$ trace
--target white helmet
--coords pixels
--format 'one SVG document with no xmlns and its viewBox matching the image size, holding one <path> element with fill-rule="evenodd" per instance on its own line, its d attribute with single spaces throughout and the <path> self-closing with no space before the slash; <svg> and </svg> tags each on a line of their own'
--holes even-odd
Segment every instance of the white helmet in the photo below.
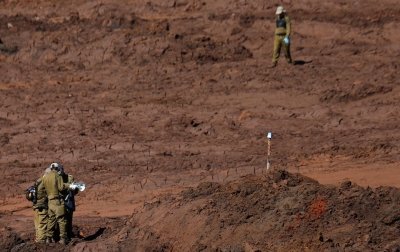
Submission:
<svg viewBox="0 0 400 252">
<path fill-rule="evenodd" d="M 278 6 L 276 10 L 276 15 L 279 15 L 287 11 L 282 7 L 284 6 Z"/>
<path fill-rule="evenodd" d="M 48 167 L 52 170 L 54 170 L 58 171 L 63 168 L 61 164 L 57 163 L 53 163 Z"/>
</svg>

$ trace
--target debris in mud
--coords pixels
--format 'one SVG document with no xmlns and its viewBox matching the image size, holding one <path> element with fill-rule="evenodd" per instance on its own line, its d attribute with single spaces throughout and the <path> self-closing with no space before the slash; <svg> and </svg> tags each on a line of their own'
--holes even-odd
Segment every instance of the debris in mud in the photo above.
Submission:
<svg viewBox="0 0 400 252">
<path fill-rule="evenodd" d="M 360 100 L 374 95 L 383 94 L 391 92 L 394 89 L 390 86 L 366 84 L 365 84 L 363 85 L 354 85 L 348 88 L 338 89 L 332 89 L 328 90 L 321 96 L 320 101 L 325 102 L 329 102 L 333 101 L 340 102 L 347 102 Z"/>
<path fill-rule="evenodd" d="M 0 248 L 3 250 L 8 251 L 12 251 L 12 249 L 24 243 L 24 241 L 19 237 L 17 233 L 13 231 L 6 227 L 2 227 L 0 230 Z"/>
<path fill-rule="evenodd" d="M 185 45 L 186 49 L 184 50 L 186 56 L 183 57 L 184 61 L 191 60 L 195 60 L 199 64 L 211 63 L 212 62 L 238 61 L 250 58 L 254 55 L 243 45 L 232 42 L 215 41 L 210 37 L 201 37 L 194 40 L 186 41 Z"/>
<path fill-rule="evenodd" d="M 2 147 L 6 145 L 10 142 L 10 139 L 8 135 L 7 134 L 3 134 L 1 135 L 0 136 L 0 147 Z"/>
<path fill-rule="evenodd" d="M 242 27 L 246 28 L 250 28 L 254 23 L 256 19 L 256 17 L 255 16 L 251 14 L 246 14 L 248 15 L 241 15 L 240 18 L 239 25 Z"/>
</svg>

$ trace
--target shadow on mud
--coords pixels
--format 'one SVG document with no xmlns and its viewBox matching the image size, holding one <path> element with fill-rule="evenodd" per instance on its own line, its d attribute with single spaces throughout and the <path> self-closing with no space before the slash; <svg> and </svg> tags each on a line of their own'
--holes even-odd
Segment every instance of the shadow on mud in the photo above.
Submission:
<svg viewBox="0 0 400 252">
<path fill-rule="evenodd" d="M 312 63 L 312 60 L 305 61 L 303 60 L 295 60 L 294 63 L 294 65 L 303 65 L 307 64 Z"/>
<path fill-rule="evenodd" d="M 99 228 L 94 234 L 87 236 L 84 238 L 82 239 L 85 241 L 90 241 L 94 240 L 103 234 L 106 229 L 107 228 L 101 227 L 103 228 Z"/>
</svg>

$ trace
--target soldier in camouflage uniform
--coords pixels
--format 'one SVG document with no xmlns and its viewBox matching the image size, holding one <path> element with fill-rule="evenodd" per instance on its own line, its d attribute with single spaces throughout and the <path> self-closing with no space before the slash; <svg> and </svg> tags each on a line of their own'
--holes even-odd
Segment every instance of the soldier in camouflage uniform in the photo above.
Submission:
<svg viewBox="0 0 400 252">
<path fill-rule="evenodd" d="M 48 209 L 48 201 L 46 192 L 44 186 L 42 182 L 43 176 L 36 181 L 34 186 L 36 195 L 33 204 L 34 213 L 35 235 L 35 242 L 40 243 L 45 243 L 48 237 L 47 234 Z"/>
<path fill-rule="evenodd" d="M 72 238 L 73 234 L 72 230 L 73 214 L 74 210 L 75 212 L 75 202 L 74 197 L 79 191 L 80 190 L 76 188 L 75 190 L 71 189 L 63 192 L 63 197 L 65 201 L 66 216 L 65 214 L 65 216 L 67 224 L 66 223 L 68 240 Z M 74 182 L 74 177 L 70 174 L 65 173 L 63 166 L 60 167 L 59 173 L 62 178 L 64 183 L 71 184 Z"/>
<path fill-rule="evenodd" d="M 58 173 L 61 165 L 57 163 L 52 163 L 50 167 L 51 171 L 44 176 L 42 180 L 48 197 L 48 213 L 49 219 L 47 228 L 47 232 L 49 237 L 54 237 L 54 231 L 57 222 L 59 228 L 60 234 L 60 244 L 66 244 L 68 240 L 67 230 L 66 213 L 64 204 L 64 200 L 62 194 L 69 188 L 69 184 L 63 182 L 62 178 Z"/>
<path fill-rule="evenodd" d="M 285 10 L 282 6 L 278 6 L 276 12 L 276 24 L 274 40 L 273 58 L 271 67 L 276 67 L 280 54 L 281 49 L 283 48 L 286 60 L 290 65 L 293 62 L 291 57 L 290 48 L 291 23 L 290 19 Z"/>
</svg>

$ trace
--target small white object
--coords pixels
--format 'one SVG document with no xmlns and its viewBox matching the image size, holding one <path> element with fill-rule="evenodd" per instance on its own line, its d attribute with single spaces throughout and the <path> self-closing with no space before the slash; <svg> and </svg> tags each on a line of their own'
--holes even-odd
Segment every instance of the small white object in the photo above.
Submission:
<svg viewBox="0 0 400 252">
<path fill-rule="evenodd" d="M 77 187 L 80 192 L 84 191 L 86 187 L 87 186 L 83 183 L 80 183 Z"/>
<path fill-rule="evenodd" d="M 57 163 L 50 163 L 52 164 L 48 167 L 51 169 L 58 169 L 59 168 L 59 164 Z"/>
<path fill-rule="evenodd" d="M 287 45 L 291 44 L 290 43 L 290 41 L 289 37 L 286 36 L 283 40 L 283 42 Z"/>
<path fill-rule="evenodd" d="M 78 190 L 82 192 L 83 191 L 84 191 L 86 187 L 85 183 L 81 182 L 74 182 L 70 184 L 69 188 L 72 190 L 78 189 Z"/>
<path fill-rule="evenodd" d="M 279 15 L 287 11 L 282 7 L 284 6 L 278 6 L 276 10 L 276 15 Z"/>
<path fill-rule="evenodd" d="M 75 183 L 73 183 L 69 185 L 69 189 L 74 190 L 78 187 L 77 186 Z"/>
<path fill-rule="evenodd" d="M 267 138 L 270 139 L 272 139 L 272 132 L 268 132 L 267 134 Z"/>
<path fill-rule="evenodd" d="M 13 26 L 11 23 L 7 23 L 7 27 L 10 29 L 14 27 Z"/>
</svg>

